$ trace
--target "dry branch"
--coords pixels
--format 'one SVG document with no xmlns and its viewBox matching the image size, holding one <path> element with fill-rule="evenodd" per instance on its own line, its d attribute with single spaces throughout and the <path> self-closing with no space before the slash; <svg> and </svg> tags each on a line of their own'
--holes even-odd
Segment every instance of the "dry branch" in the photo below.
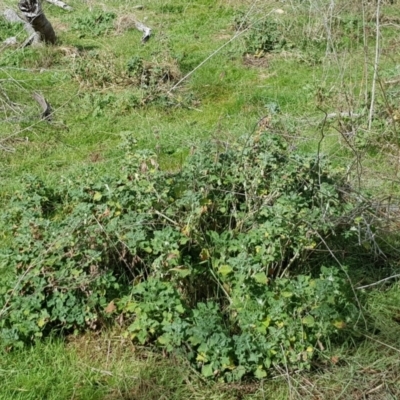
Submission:
<svg viewBox="0 0 400 400">
<path fill-rule="evenodd" d="M 117 20 L 115 26 L 116 30 L 120 33 L 123 32 L 128 29 L 134 28 L 142 32 L 143 32 L 142 41 L 143 44 L 145 42 L 150 38 L 151 34 L 151 28 L 148 27 L 139 21 L 138 21 L 134 15 L 130 14 L 121 17 Z"/>
<path fill-rule="evenodd" d="M 36 100 L 42 110 L 41 118 L 47 120 L 47 121 L 51 121 L 52 109 L 50 105 L 44 97 L 40 94 L 36 92 L 34 92 L 32 96 L 33 96 L 34 100 Z"/>
<path fill-rule="evenodd" d="M 147 41 L 150 38 L 151 34 L 151 29 L 142 23 L 138 21 L 135 21 L 135 26 L 139 31 L 143 32 L 142 41 L 143 43 Z"/>
<path fill-rule="evenodd" d="M 46 0 L 47 2 L 64 9 L 72 12 L 73 8 L 62 1 L 60 0 Z"/>
<path fill-rule="evenodd" d="M 335 112 L 327 114 L 326 118 L 328 119 L 341 118 L 348 118 L 353 119 L 358 118 L 362 116 L 363 115 L 359 113 L 355 113 L 351 111 L 347 111 L 343 112 Z"/>
</svg>

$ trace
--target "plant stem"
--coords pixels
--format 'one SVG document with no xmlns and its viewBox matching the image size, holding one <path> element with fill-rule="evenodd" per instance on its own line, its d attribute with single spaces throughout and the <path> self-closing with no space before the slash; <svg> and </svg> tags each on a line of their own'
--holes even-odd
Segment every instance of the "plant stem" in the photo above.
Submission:
<svg viewBox="0 0 400 400">
<path fill-rule="evenodd" d="M 374 71 L 372 83 L 371 94 L 371 99 L 369 115 L 368 124 L 368 130 L 370 130 L 372 125 L 372 121 L 374 109 L 375 96 L 376 88 L 376 84 L 378 69 L 380 50 L 380 43 L 379 39 L 380 35 L 380 10 L 381 0 L 377 0 L 376 17 L 376 35 L 375 52 Z"/>
</svg>

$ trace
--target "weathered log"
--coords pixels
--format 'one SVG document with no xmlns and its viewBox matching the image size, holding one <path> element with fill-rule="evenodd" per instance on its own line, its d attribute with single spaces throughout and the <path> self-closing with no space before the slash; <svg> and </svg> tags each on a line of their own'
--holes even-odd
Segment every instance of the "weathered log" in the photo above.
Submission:
<svg viewBox="0 0 400 400">
<path fill-rule="evenodd" d="M 143 32 L 142 41 L 143 43 L 147 41 L 150 38 L 151 34 L 151 29 L 142 23 L 138 21 L 135 21 L 135 26 L 139 31 Z"/>
<path fill-rule="evenodd" d="M 42 9 L 40 0 L 20 0 L 18 6 L 23 15 L 27 22 L 31 25 L 35 32 L 39 33 L 41 39 L 48 43 L 54 44 L 56 41 L 56 36 L 53 28 L 51 24 L 46 17 Z"/>
<path fill-rule="evenodd" d="M 73 10 L 73 8 L 62 1 L 60 0 L 46 0 L 47 2 L 62 8 L 66 10 L 71 11 Z"/>
<path fill-rule="evenodd" d="M 50 105 L 44 97 L 40 94 L 36 92 L 34 92 L 32 96 L 37 102 L 41 108 L 42 110 L 41 118 L 47 120 L 47 121 L 51 121 L 52 111 L 52 109 Z"/>
</svg>

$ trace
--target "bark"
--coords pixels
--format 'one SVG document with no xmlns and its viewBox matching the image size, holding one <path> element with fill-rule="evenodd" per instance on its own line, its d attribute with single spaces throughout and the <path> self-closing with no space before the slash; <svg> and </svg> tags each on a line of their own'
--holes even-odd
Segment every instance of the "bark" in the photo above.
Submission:
<svg viewBox="0 0 400 400">
<path fill-rule="evenodd" d="M 143 32 L 142 41 L 143 43 L 147 41 L 150 38 L 151 34 L 151 29 L 142 23 L 138 21 L 135 22 L 135 26 L 139 31 Z"/>
<path fill-rule="evenodd" d="M 56 36 L 53 28 L 51 24 L 46 17 L 42 9 L 40 0 L 20 0 L 18 6 L 23 15 L 27 22 L 31 25 L 35 32 L 39 34 L 41 39 L 48 43 L 54 44 L 56 41 Z"/>
<path fill-rule="evenodd" d="M 37 102 L 41 108 L 42 110 L 41 118 L 47 120 L 47 121 L 51 121 L 52 111 L 52 109 L 50 105 L 44 97 L 40 94 L 36 92 L 34 92 L 32 96 Z"/>
<path fill-rule="evenodd" d="M 66 10 L 71 11 L 73 10 L 73 8 L 62 1 L 60 0 L 46 0 L 47 2 L 59 7 L 60 7 Z"/>
</svg>

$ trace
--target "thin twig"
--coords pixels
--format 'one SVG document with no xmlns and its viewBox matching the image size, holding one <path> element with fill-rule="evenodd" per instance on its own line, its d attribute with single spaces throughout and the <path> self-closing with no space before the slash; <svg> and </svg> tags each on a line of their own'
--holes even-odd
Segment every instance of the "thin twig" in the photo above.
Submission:
<svg viewBox="0 0 400 400">
<path fill-rule="evenodd" d="M 155 214 L 156 214 L 167 220 L 176 226 L 181 226 L 175 221 L 174 221 L 164 214 L 160 212 L 157 210 L 153 210 Z"/>
<path fill-rule="evenodd" d="M 400 353 L 400 349 L 394 347 L 390 345 L 372 337 L 366 334 L 363 334 L 363 336 L 370 340 L 371 340 L 384 346 L 399 353 Z"/>
<path fill-rule="evenodd" d="M 368 126 L 368 130 L 371 130 L 374 109 L 376 85 L 377 76 L 380 52 L 380 8 L 381 0 L 377 0 L 376 17 L 376 35 L 375 52 L 374 71 L 372 83 L 371 94 L 371 101 L 369 113 Z"/>
<path fill-rule="evenodd" d="M 282 344 L 280 344 L 281 349 L 283 357 L 284 357 L 285 364 L 284 362 L 285 370 L 285 372 L 284 377 L 285 375 L 288 384 L 289 394 L 289 399 L 292 399 L 293 394 L 293 390 L 289 373 L 287 365 L 287 360 Z"/>
<path fill-rule="evenodd" d="M 358 290 L 364 289 L 370 287 L 375 286 L 386 281 L 397 278 L 400 278 L 400 274 L 396 274 L 398 275 L 395 275 L 385 278 L 374 283 L 362 286 L 355 288 Z"/>
</svg>

